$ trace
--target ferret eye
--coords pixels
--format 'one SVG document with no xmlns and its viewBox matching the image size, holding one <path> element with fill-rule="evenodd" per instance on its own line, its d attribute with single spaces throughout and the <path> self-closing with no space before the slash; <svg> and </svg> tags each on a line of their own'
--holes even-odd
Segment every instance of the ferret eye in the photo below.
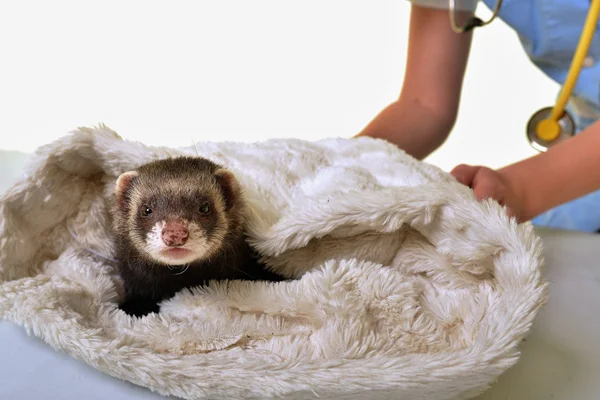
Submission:
<svg viewBox="0 0 600 400">
<path fill-rule="evenodd" d="M 210 207 L 208 202 L 204 202 L 200 207 L 200 209 L 199 209 L 201 213 L 206 214 L 210 213 Z"/>
<path fill-rule="evenodd" d="M 148 206 L 143 206 L 142 209 L 142 216 L 147 217 L 151 215 L 152 213 L 152 209 Z"/>
</svg>

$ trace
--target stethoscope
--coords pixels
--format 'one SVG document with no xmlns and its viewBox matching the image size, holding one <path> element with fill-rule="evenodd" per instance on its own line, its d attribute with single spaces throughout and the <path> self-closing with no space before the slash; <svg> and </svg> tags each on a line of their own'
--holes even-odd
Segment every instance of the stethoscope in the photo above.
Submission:
<svg viewBox="0 0 600 400">
<path fill-rule="evenodd" d="M 534 113 L 527 124 L 526 131 L 527 139 L 536 150 L 543 152 L 553 145 L 557 144 L 575 135 L 575 125 L 573 119 L 565 109 L 580 73 L 591 43 L 600 12 L 600 0 L 591 0 L 591 4 L 578 45 L 574 54 L 572 62 L 559 96 L 554 106 L 543 108 Z M 451 28 L 458 33 L 468 32 L 475 28 L 484 26 L 492 22 L 498 14 L 503 0 L 497 0 L 491 18 L 484 22 L 480 18 L 472 16 L 461 26 L 457 25 L 455 0 L 449 0 Z"/>
</svg>

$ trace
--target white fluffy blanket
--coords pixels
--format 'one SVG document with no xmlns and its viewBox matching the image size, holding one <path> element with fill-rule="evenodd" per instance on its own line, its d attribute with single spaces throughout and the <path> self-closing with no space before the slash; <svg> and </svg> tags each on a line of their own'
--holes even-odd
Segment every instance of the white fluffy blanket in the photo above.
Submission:
<svg viewBox="0 0 600 400">
<path fill-rule="evenodd" d="M 202 142 L 188 148 L 153 147 L 124 140 L 105 126 L 80 130 L 38 150 L 22 178 L 0 201 L 0 317 L 20 325 L 49 344 L 106 373 L 164 394 L 189 399 L 285 398 L 446 399 L 473 398 L 518 360 L 518 346 L 547 297 L 547 285 L 541 275 L 541 245 L 530 224 L 517 225 L 495 201 L 477 202 L 471 191 L 437 168 L 415 160 L 388 143 L 371 139 L 331 139 L 314 142 L 284 139 L 251 144 Z M 193 294 L 180 294 L 163 304 L 161 313 L 136 320 L 116 308 L 122 286 L 113 269 L 106 204 L 118 174 L 151 160 L 181 154 L 205 156 L 232 169 L 242 184 L 251 208 L 249 232 L 251 241 L 274 270 L 298 279 L 282 283 L 233 281 L 196 289 Z"/>
</svg>

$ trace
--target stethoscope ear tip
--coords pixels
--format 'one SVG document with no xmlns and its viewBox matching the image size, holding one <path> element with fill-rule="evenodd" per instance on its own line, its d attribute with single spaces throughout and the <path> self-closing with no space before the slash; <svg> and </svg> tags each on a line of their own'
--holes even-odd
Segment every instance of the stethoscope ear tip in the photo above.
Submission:
<svg viewBox="0 0 600 400">
<path fill-rule="evenodd" d="M 566 110 L 558 121 L 552 118 L 553 107 L 547 107 L 539 110 L 529 119 L 527 126 L 527 139 L 533 148 L 541 152 L 545 152 L 548 148 L 565 140 L 573 136 L 575 132 L 575 125 L 572 118 Z"/>
</svg>

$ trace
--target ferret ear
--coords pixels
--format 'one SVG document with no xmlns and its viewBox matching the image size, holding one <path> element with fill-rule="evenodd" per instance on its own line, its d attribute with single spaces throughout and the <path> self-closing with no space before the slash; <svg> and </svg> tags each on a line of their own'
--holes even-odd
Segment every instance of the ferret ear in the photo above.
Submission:
<svg viewBox="0 0 600 400">
<path fill-rule="evenodd" d="M 125 201 L 126 196 L 131 186 L 131 181 L 139 175 L 137 171 L 129 171 L 122 174 L 117 178 L 115 186 L 115 194 L 117 203 L 119 207 L 122 207 Z"/>
<path fill-rule="evenodd" d="M 232 172 L 224 168 L 220 168 L 214 173 L 223 191 L 226 202 L 226 207 L 228 211 L 238 200 L 241 195 L 241 187 L 237 179 Z"/>
</svg>

